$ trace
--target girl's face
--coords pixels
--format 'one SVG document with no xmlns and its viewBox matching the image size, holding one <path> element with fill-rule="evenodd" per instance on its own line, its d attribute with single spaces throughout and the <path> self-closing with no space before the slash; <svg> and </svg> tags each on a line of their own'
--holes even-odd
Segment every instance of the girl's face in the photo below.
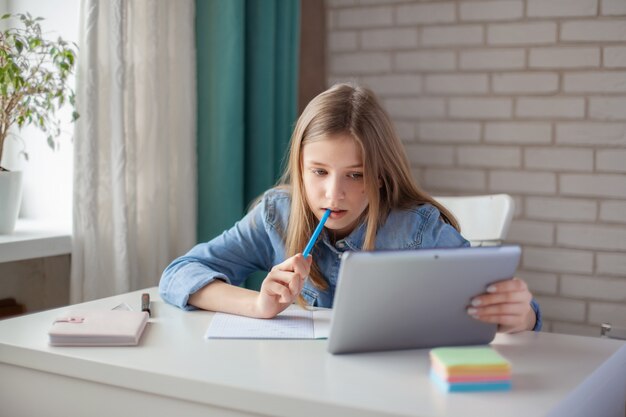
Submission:
<svg viewBox="0 0 626 417">
<path fill-rule="evenodd" d="M 363 175 L 363 162 L 360 148 L 354 139 L 348 135 L 338 135 L 305 144 L 302 150 L 303 172 L 303 180 L 308 206 L 317 218 L 321 219 L 326 209 L 330 208 L 332 212 L 324 227 L 333 231 L 336 239 L 340 239 L 348 235 L 357 225 L 359 218 L 368 205 Z"/>
</svg>

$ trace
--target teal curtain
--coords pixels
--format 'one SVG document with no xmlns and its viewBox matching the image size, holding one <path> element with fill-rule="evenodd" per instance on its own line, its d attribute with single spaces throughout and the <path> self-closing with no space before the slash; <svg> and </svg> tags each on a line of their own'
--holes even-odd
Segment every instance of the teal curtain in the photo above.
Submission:
<svg viewBox="0 0 626 417">
<path fill-rule="evenodd" d="M 298 57 L 300 0 L 196 0 L 197 85 L 198 101 L 198 216 L 197 235 L 200 242 L 209 240 L 229 228 L 244 215 L 251 201 L 275 184 L 281 172 L 290 136 L 297 114 Z M 257 289 L 264 274 L 248 280 L 247 286 Z"/>
</svg>

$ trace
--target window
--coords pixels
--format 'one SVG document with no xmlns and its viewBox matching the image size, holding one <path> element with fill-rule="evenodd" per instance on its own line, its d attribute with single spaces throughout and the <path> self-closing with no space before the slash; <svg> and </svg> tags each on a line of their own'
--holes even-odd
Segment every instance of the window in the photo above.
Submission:
<svg viewBox="0 0 626 417">
<path fill-rule="evenodd" d="M 14 129 L 12 137 L 8 141 L 2 165 L 9 169 L 23 171 L 23 195 L 20 218 L 44 221 L 53 225 L 71 228 L 72 212 L 73 134 L 74 126 L 71 122 L 71 109 L 64 108 L 56 114 L 62 119 L 62 134 L 59 139 L 60 149 L 56 151 L 51 150 L 47 144 L 45 134 L 34 127 L 27 127 L 21 130 Z M 39 16 L 45 19 L 42 23 L 43 32 L 53 38 L 60 37 L 68 41 L 77 43 L 78 37 L 80 0 L 0 0 L 0 9 L 3 13 L 29 13 L 33 16 Z M 28 153 L 28 162 L 23 156 L 23 152 Z"/>
</svg>

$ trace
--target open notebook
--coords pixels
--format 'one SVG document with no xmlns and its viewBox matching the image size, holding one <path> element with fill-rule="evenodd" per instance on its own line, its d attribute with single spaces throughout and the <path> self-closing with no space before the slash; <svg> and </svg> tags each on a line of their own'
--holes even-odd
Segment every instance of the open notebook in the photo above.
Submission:
<svg viewBox="0 0 626 417">
<path fill-rule="evenodd" d="M 215 313 L 205 335 L 206 339 L 324 339 L 328 337 L 332 309 L 317 309 L 306 310 L 296 305 L 292 305 L 273 319 L 258 319 L 223 313 Z"/>
</svg>

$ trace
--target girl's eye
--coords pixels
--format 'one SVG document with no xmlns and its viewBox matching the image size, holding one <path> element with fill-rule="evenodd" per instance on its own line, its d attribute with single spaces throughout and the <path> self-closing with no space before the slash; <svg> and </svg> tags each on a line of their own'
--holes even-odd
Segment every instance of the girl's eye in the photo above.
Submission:
<svg viewBox="0 0 626 417">
<path fill-rule="evenodd" d="M 317 169 L 313 168 L 315 169 L 311 169 L 311 172 L 318 176 L 321 176 L 326 174 L 326 171 L 322 169 Z"/>
<path fill-rule="evenodd" d="M 349 174 L 349 177 L 355 180 L 359 180 L 363 178 L 363 173 L 358 172 L 354 172 L 354 173 Z"/>
</svg>

